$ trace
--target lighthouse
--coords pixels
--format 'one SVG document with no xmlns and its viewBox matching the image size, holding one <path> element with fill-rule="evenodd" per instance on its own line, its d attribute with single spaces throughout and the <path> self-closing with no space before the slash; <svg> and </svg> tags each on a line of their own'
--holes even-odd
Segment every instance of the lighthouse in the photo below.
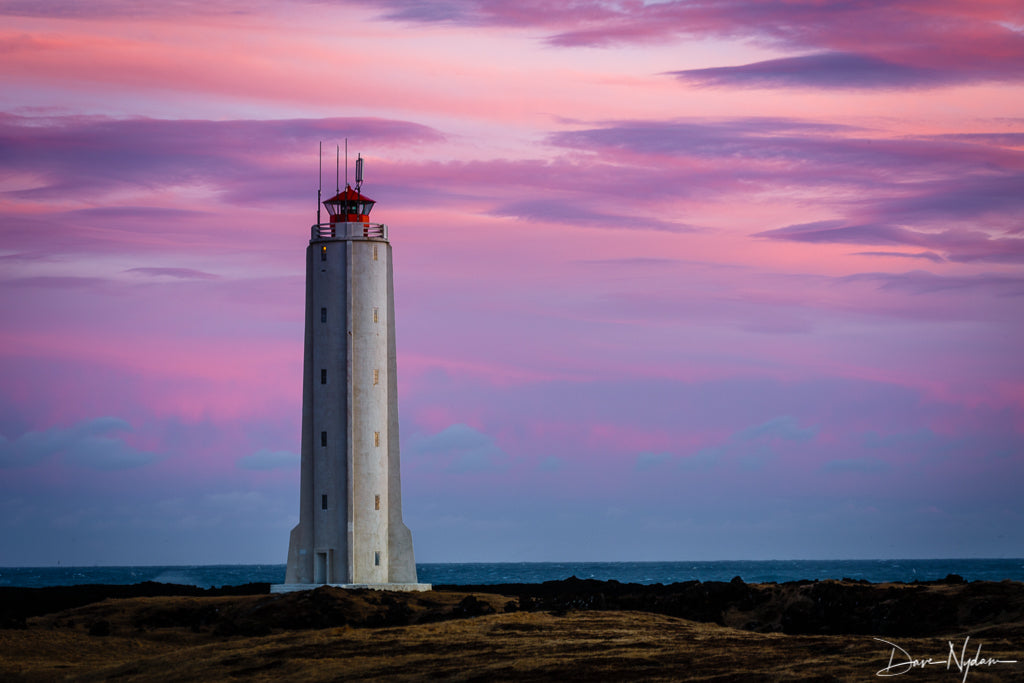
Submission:
<svg viewBox="0 0 1024 683">
<path fill-rule="evenodd" d="M 345 183 L 345 189 L 323 202 L 330 220 L 322 224 L 319 209 L 306 252 L 305 320 L 299 524 L 291 530 L 285 583 L 272 586 L 275 593 L 325 585 L 402 590 L 429 590 L 429 584 L 418 584 L 411 535 L 402 518 L 392 253 L 386 225 L 370 222 L 369 215 L 375 202 L 361 193 L 363 159 L 356 161 L 356 188 Z"/>
</svg>

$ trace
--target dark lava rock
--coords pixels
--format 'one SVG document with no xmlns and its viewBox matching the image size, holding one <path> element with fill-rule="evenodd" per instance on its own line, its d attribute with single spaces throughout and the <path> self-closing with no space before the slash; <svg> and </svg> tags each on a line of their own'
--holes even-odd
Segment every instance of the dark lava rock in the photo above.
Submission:
<svg viewBox="0 0 1024 683">
<path fill-rule="evenodd" d="M 430 594 L 407 594 L 331 588 L 271 595 L 267 584 L 204 590 L 196 587 L 150 583 L 127 586 L 84 586 L 29 589 L 0 587 L 0 628 L 25 628 L 27 618 L 66 610 L 109 598 L 178 596 L 186 599 L 133 605 L 130 623 L 138 630 L 178 627 L 229 635 L 262 635 L 284 629 L 318 629 L 345 626 L 360 628 L 394 626 L 494 614 L 493 595 L 504 596 L 504 611 L 544 611 L 560 615 L 575 610 L 625 610 L 644 611 L 756 631 L 796 634 L 853 634 L 924 637 L 984 630 L 986 637 L 1024 637 L 1024 584 L 1017 582 L 966 582 L 955 574 L 938 581 L 903 584 L 872 584 L 862 581 L 802 581 L 748 585 L 739 576 L 728 582 L 690 581 L 666 585 L 644 585 L 576 578 L 542 583 L 435 587 L 438 592 L 478 593 L 461 597 L 458 603 L 430 598 Z M 89 633 L 99 636 L 109 633 L 111 626 L 98 620 L 88 624 Z M 216 595 L 252 595 L 257 597 L 236 601 L 208 601 L 201 598 Z"/>
<path fill-rule="evenodd" d="M 228 586 L 204 589 L 194 586 L 148 582 L 129 585 L 112 585 L 94 584 L 33 588 L 0 586 L 0 628 L 21 628 L 27 618 L 62 611 L 112 598 L 175 596 L 220 596 L 268 594 L 270 583 L 252 583 L 239 586 Z"/>
<path fill-rule="evenodd" d="M 1020 635 L 1024 628 L 1024 584 L 1017 582 L 961 582 L 962 578 L 952 574 L 943 580 L 908 584 L 872 584 L 865 581 L 798 581 L 782 583 L 746 584 L 738 576 L 729 582 L 691 581 L 667 585 L 624 584 L 616 581 L 581 580 L 575 577 L 541 584 L 516 584 L 457 586 L 435 586 L 435 590 L 491 592 L 516 597 L 519 610 L 539 610 L 562 614 L 569 610 L 638 610 L 764 632 L 782 632 L 790 634 L 861 634 L 920 637 L 962 632 L 983 627 L 988 635 Z"/>
<path fill-rule="evenodd" d="M 474 595 L 469 595 L 463 599 L 453 611 L 456 616 L 463 617 L 473 617 L 486 615 L 495 613 L 495 609 L 489 603 L 478 600 Z"/>
</svg>

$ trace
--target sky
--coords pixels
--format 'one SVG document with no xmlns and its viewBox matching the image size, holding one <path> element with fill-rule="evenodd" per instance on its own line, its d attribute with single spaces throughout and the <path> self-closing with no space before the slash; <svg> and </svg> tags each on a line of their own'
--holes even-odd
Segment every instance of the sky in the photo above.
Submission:
<svg viewBox="0 0 1024 683">
<path fill-rule="evenodd" d="M 370 218 L 387 224 L 394 251 L 404 514 L 420 562 L 1023 557 L 1024 543 L 1024 6 L 1017 0 L 778 1 L 287 0 L 0 0 L 0 566 L 284 563 L 298 508 L 305 249 L 315 216 L 320 142 L 328 191 L 339 144 L 366 158 L 364 193 L 378 202 Z"/>
</svg>

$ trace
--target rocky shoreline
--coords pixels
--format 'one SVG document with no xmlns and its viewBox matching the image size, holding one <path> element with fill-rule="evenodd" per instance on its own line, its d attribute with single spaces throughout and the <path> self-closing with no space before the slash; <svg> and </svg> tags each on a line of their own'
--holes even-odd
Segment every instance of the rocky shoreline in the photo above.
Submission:
<svg viewBox="0 0 1024 683">
<path fill-rule="evenodd" d="M 1005 659 L 1024 660 L 1024 584 L 1016 582 L 970 582 L 953 575 L 941 581 L 876 584 L 852 580 L 749 584 L 741 580 L 645 585 L 571 578 L 537 584 L 442 586 L 420 594 L 325 588 L 297 593 L 269 594 L 268 583 L 210 589 L 155 583 L 37 588 L 0 587 L 0 680 L 102 679 L 155 680 L 238 677 L 240 669 L 229 662 L 248 662 L 253 677 L 330 680 L 333 671 L 344 671 L 348 679 L 409 678 L 432 675 L 459 680 L 548 680 L 561 679 L 686 680 L 697 669 L 718 680 L 843 680 L 863 680 L 885 662 L 882 639 L 944 657 L 949 639 L 971 638 Z M 1020 664 L 971 671 L 971 680 L 1024 680 Z M 736 656 L 725 661 L 709 653 L 727 645 Z M 167 661 L 168 653 L 188 650 L 189 662 Z M 468 643 L 478 643 L 487 656 L 481 661 Z M 752 661 L 767 677 L 750 679 Z M 675 670 L 684 661 L 689 674 Z M 809 670 L 799 662 L 816 662 Z"/>
<path fill-rule="evenodd" d="M 729 582 L 689 582 L 666 585 L 623 584 L 618 582 L 570 579 L 539 584 L 512 584 L 484 586 L 438 586 L 439 590 L 484 591 L 517 596 L 519 609 L 555 611 L 580 610 L 628 610 L 649 612 L 757 632 L 809 635 L 868 634 L 899 636 L 932 636 L 984 627 L 1002 635 L 1019 634 L 1024 617 L 1024 584 L 1017 582 L 966 582 L 955 574 L 938 581 L 876 584 L 855 580 L 746 584 L 738 576 Z"/>
<path fill-rule="evenodd" d="M 1024 620 L 1024 584 L 1016 582 L 968 582 L 952 574 L 945 579 L 925 582 L 873 584 L 855 580 L 747 584 L 738 577 L 729 582 L 701 581 L 646 585 L 572 578 L 538 584 L 436 585 L 434 592 L 496 595 L 506 598 L 497 609 L 488 602 L 471 600 L 450 614 L 429 614 L 428 619 L 475 617 L 494 612 L 596 610 L 648 612 L 758 632 L 810 635 L 865 634 L 900 636 L 930 636 L 981 628 L 1002 635 L 1017 635 Z M 105 600 L 148 597 L 212 597 L 269 595 L 269 584 L 259 583 L 205 589 L 192 586 L 148 582 L 130 585 L 87 585 L 35 588 L 0 587 L 0 628 L 26 628 L 29 618 L 65 611 Z M 411 607 L 399 610 L 395 605 L 415 605 L 414 594 L 343 591 L 327 588 L 317 591 L 265 598 L 266 628 L 324 628 L 354 624 L 340 595 L 383 596 L 382 609 L 365 616 L 367 626 L 392 626 L 416 623 L 424 617 Z"/>
</svg>

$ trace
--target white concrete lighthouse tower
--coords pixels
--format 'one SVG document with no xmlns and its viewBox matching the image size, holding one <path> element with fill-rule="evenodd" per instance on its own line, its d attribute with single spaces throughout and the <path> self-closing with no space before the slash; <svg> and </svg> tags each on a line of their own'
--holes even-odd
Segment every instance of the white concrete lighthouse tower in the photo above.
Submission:
<svg viewBox="0 0 1024 683">
<path fill-rule="evenodd" d="M 324 584 L 397 590 L 428 590 L 429 584 L 418 584 L 411 535 L 402 518 L 398 422 L 392 255 L 387 226 L 368 222 L 374 201 L 361 194 L 362 161 L 356 163 L 356 190 L 349 186 L 325 202 L 330 222 L 314 224 L 306 256 L 305 344 L 304 348 L 300 520 L 291 532 L 285 584 L 273 586 L 275 592 L 306 589 Z"/>
</svg>

